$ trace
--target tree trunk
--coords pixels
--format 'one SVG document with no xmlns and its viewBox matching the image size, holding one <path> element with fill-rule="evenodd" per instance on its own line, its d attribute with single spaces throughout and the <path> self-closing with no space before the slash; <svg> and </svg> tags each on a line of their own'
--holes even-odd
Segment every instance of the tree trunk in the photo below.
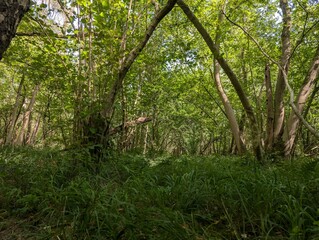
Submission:
<svg viewBox="0 0 319 240">
<path fill-rule="evenodd" d="M 241 134 L 235 114 L 230 102 L 223 88 L 220 77 L 220 66 L 215 57 L 214 62 L 214 78 L 216 87 L 221 100 L 225 109 L 225 112 L 230 125 L 231 130 L 235 143 L 238 153 L 241 154 L 245 151 L 245 147 L 242 138 Z M 215 43 L 218 51 L 219 51 L 220 45 L 220 37 L 221 31 L 220 26 L 223 20 L 224 15 L 221 11 L 218 18 L 218 21 L 216 31 Z M 225 9 L 227 2 L 227 0 L 224 4 L 223 8 Z"/>
<path fill-rule="evenodd" d="M 273 145 L 274 135 L 274 127 L 273 129 L 274 123 L 274 117 L 273 94 L 271 81 L 270 68 L 269 64 L 267 64 L 265 68 L 265 75 L 266 95 L 267 115 L 266 134 L 266 139 L 265 146 L 266 150 L 271 150 Z"/>
<path fill-rule="evenodd" d="M 129 22 L 131 17 L 131 13 L 133 4 L 133 0 L 130 0 L 129 5 L 127 16 L 121 41 L 120 50 L 120 56 L 119 63 L 120 69 L 122 68 L 124 63 L 125 63 L 125 54 L 127 43 L 127 31 L 129 26 Z M 127 101 L 125 93 L 125 89 L 122 85 L 121 90 L 121 98 L 122 118 L 122 124 L 124 125 L 127 121 Z M 119 150 L 125 151 L 127 147 L 127 140 L 128 134 L 125 127 L 124 129 L 123 127 L 119 141 L 118 146 Z M 124 84 L 124 78 L 122 84 L 123 86 Z"/>
<path fill-rule="evenodd" d="M 9 46 L 12 39 L 15 35 L 18 25 L 20 22 L 24 14 L 28 11 L 30 4 L 30 0 L 1 0 L 0 3 L 0 61 L 2 58 L 3 54 L 7 49 Z"/>
<path fill-rule="evenodd" d="M 200 33 L 216 59 L 228 77 L 237 93 L 238 96 L 246 113 L 251 125 L 251 129 L 252 133 L 251 133 L 255 155 L 258 160 L 262 162 L 262 155 L 261 138 L 259 129 L 257 121 L 252 107 L 236 75 L 223 57 L 220 53 L 218 48 L 214 42 L 209 34 L 188 6 L 183 0 L 178 0 L 177 2 L 188 18 L 191 21 L 198 31 Z"/>
<path fill-rule="evenodd" d="M 25 140 L 27 139 L 26 132 L 31 116 L 32 111 L 35 103 L 36 97 L 38 93 L 39 89 L 39 85 L 36 85 L 36 86 L 32 94 L 32 97 L 29 104 L 27 109 L 24 115 L 22 125 L 18 136 L 15 142 L 16 145 L 21 145 L 25 144 Z"/>
<path fill-rule="evenodd" d="M 283 74 L 280 68 L 279 69 L 276 86 L 274 100 L 274 122 L 273 135 L 274 133 L 273 139 L 276 148 L 280 147 L 282 140 L 285 112 L 284 103 L 284 98 L 286 86 Z M 290 36 L 291 22 L 290 10 L 288 0 L 280 0 L 280 6 L 282 11 L 283 17 L 283 27 L 281 37 L 282 46 L 282 50 L 280 62 L 281 67 L 285 72 L 286 75 L 288 75 L 289 64 L 289 60 L 291 52 Z"/>
<path fill-rule="evenodd" d="M 168 0 L 167 4 L 155 15 L 152 21 L 148 27 L 144 36 L 140 43 L 133 49 L 131 51 L 127 57 L 126 57 L 124 62 L 119 70 L 118 77 L 114 83 L 107 97 L 106 104 L 102 116 L 107 120 L 109 120 L 113 113 L 113 107 L 118 91 L 122 86 L 123 81 L 132 64 L 139 55 L 146 45 L 160 22 L 173 8 L 177 0 Z"/>
<path fill-rule="evenodd" d="M 77 24 L 76 28 L 80 31 L 77 35 L 78 53 L 77 78 L 75 83 L 74 81 L 74 89 L 75 95 L 74 102 L 74 106 L 73 129 L 73 144 L 77 145 L 81 144 L 84 138 L 83 133 L 86 129 L 84 129 L 83 117 L 82 112 L 85 112 L 83 100 L 84 90 L 85 89 L 83 81 L 81 77 L 82 77 L 85 61 L 82 56 L 82 51 L 85 40 L 84 37 L 83 24 L 79 16 L 77 19 Z M 81 14 L 81 9 L 78 3 L 76 6 L 78 16 L 82 15 Z M 90 84 L 90 76 L 89 78 L 88 84 Z M 43 126 L 45 126 L 45 121 L 43 121 Z M 72 25 L 75 30 L 75 25 L 74 27 L 72 23 Z"/>
<path fill-rule="evenodd" d="M 98 133 L 100 135 L 93 144 L 98 144 L 107 145 L 111 119 L 113 114 L 116 97 L 119 91 L 122 87 L 124 78 L 128 72 L 136 58 L 137 58 L 148 42 L 158 25 L 161 21 L 173 8 L 177 0 L 168 0 L 167 4 L 157 13 L 156 13 L 147 29 L 144 36 L 136 47 L 130 51 L 130 53 L 126 56 L 124 58 L 123 64 L 121 64 L 118 74 L 118 77 L 113 84 L 104 104 L 104 108 L 95 121 L 90 121 L 95 123 L 99 126 L 103 126 L 103 129 L 99 129 Z M 89 126 L 94 129 L 97 128 L 94 125 Z"/>
<path fill-rule="evenodd" d="M 8 127 L 7 125 L 6 132 L 5 143 L 6 145 L 10 145 L 13 143 L 14 133 L 15 128 L 17 120 L 19 116 L 19 109 L 22 107 L 24 100 L 20 98 L 22 98 L 22 88 L 24 83 L 25 77 L 24 75 L 23 75 L 19 84 L 18 91 L 17 89 L 17 94 L 15 102 L 10 118 L 8 122 Z"/>
<path fill-rule="evenodd" d="M 146 129 L 144 140 L 143 153 L 144 156 L 147 152 L 148 138 L 149 128 L 147 124 Z"/>
<path fill-rule="evenodd" d="M 29 136 L 28 137 L 26 141 L 26 144 L 29 145 L 34 145 L 36 137 L 38 133 L 41 121 L 41 116 L 40 113 L 37 119 L 33 128 L 33 130 Z"/>
<path fill-rule="evenodd" d="M 299 113 L 301 114 L 304 108 L 306 102 L 314 87 L 317 80 L 318 80 L 319 70 L 319 47 L 318 45 L 315 56 L 312 62 L 309 70 L 307 76 L 306 76 L 298 95 L 295 101 L 295 104 Z M 297 133 L 298 127 L 300 120 L 294 111 L 291 111 L 288 121 L 286 130 L 287 134 L 285 142 L 285 156 L 290 156 L 292 152 L 295 143 L 296 133 Z"/>
<path fill-rule="evenodd" d="M 319 88 L 318 81 L 317 81 L 316 85 L 313 90 L 311 95 L 308 100 L 307 105 L 302 115 L 303 115 L 304 119 L 306 119 L 309 112 L 314 99 L 317 94 L 319 90 Z M 305 131 L 303 131 L 303 125 L 301 125 L 299 129 L 299 131 L 302 137 L 301 136 L 303 147 L 303 152 L 306 152 L 306 150 L 310 145 L 310 134 L 309 130 Z"/>
</svg>

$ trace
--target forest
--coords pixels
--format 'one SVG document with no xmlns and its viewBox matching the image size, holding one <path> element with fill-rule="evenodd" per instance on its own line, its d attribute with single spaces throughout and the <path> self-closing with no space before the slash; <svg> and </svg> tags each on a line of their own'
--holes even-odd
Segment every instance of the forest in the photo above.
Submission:
<svg viewBox="0 0 319 240">
<path fill-rule="evenodd" d="M 11 0 L 1 0 L 0 8 L 0 239 L 195 239 L 319 239 L 319 0 Z"/>
</svg>

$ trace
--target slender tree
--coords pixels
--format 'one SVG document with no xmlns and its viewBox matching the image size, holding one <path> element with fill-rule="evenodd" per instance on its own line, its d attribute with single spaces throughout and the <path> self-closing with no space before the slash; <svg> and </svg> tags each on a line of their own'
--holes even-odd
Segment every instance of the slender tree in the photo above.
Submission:
<svg viewBox="0 0 319 240">
<path fill-rule="evenodd" d="M 314 57 L 311 63 L 307 74 L 296 98 L 295 103 L 298 112 L 301 115 L 304 109 L 305 103 L 307 102 L 308 98 L 314 89 L 315 84 L 318 80 L 319 72 L 319 46 L 318 46 Z M 294 147 L 297 132 L 300 121 L 300 119 L 295 111 L 291 111 L 287 124 L 286 131 L 287 131 L 286 135 L 285 144 L 285 156 L 290 156 Z"/>
<path fill-rule="evenodd" d="M 247 96 L 242 87 L 236 75 L 225 59 L 219 51 L 218 47 L 212 39 L 210 35 L 197 18 L 188 6 L 183 0 L 178 0 L 177 2 L 190 21 L 191 21 L 203 38 L 217 61 L 228 77 L 237 93 L 238 96 L 246 113 L 251 124 L 252 137 L 253 141 L 253 145 L 256 157 L 260 161 L 262 161 L 262 151 L 260 131 L 258 125 L 255 115 L 254 111 Z"/>
<path fill-rule="evenodd" d="M 239 127 L 233 108 L 227 95 L 224 89 L 221 81 L 220 72 L 220 66 L 215 57 L 214 60 L 214 77 L 216 88 L 217 90 L 224 107 L 225 111 L 233 136 L 238 153 L 241 154 L 246 151 L 245 150 L 245 146 L 242 138 L 242 134 L 239 128 Z M 227 0 L 226 0 L 220 12 L 218 17 L 218 21 L 216 29 L 215 43 L 218 51 L 219 51 L 220 47 L 220 40 L 222 32 L 221 29 L 221 25 L 224 18 L 224 14 L 223 13 L 225 10 L 227 4 Z"/>
<path fill-rule="evenodd" d="M 275 146 L 273 146 L 281 151 L 282 139 L 283 132 L 284 128 L 285 112 L 285 108 L 284 99 L 286 86 L 284 78 L 284 74 L 288 75 L 289 68 L 289 64 L 291 52 L 291 48 L 290 31 L 292 23 L 291 22 L 291 16 L 289 4 L 288 0 L 280 0 L 280 6 L 282 11 L 283 17 L 283 26 L 281 36 L 281 49 L 280 68 L 278 74 L 276 85 L 274 100 L 274 125 L 273 130 L 269 129 L 271 131 L 273 131 L 273 140 L 271 140 Z"/>
</svg>

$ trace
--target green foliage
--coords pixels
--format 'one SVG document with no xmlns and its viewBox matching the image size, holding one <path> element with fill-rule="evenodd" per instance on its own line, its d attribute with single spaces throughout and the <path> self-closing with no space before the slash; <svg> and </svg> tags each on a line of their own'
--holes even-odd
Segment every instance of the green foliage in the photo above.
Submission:
<svg viewBox="0 0 319 240">
<path fill-rule="evenodd" d="M 309 176 L 309 169 L 302 164 L 283 163 L 279 165 L 260 166 L 248 157 L 235 158 L 217 157 L 196 158 L 192 157 L 174 157 L 161 155 L 146 158 L 139 155 L 122 155 L 108 154 L 98 162 L 91 158 L 86 150 L 69 151 L 2 148 L 0 156 L 0 204 L 1 208 L 0 235 L 4 240 L 16 237 L 43 239 L 53 238 L 68 239 L 317 239 L 319 235 L 318 219 L 319 215 L 319 191 L 318 169 L 311 169 L 317 173 Z"/>
<path fill-rule="evenodd" d="M 114 82 L 118 77 L 118 70 L 124 57 L 139 44 L 156 10 L 151 1 L 125 1 L 121 0 L 107 1 L 80 0 L 52 1 L 35 1 L 19 26 L 18 32 L 0 65 L 1 90 L 0 99 L 0 144 L 5 143 L 14 109 L 18 86 L 22 76 L 25 80 L 19 102 L 17 120 L 13 127 L 13 139 L 20 134 L 24 116 L 34 88 L 40 85 L 35 104 L 31 112 L 27 133 L 23 135 L 32 137 L 26 144 L 37 146 L 58 146 L 67 147 L 80 143 L 87 126 L 94 135 L 97 128 L 85 125 L 89 118 L 105 111 L 105 104 Z M 186 153 L 197 155 L 202 154 L 235 152 L 232 141 L 228 120 L 223 113 L 223 107 L 215 87 L 213 77 L 210 72 L 212 68 L 213 56 L 196 30 L 183 14 L 180 8 L 176 6 L 160 24 L 143 50 L 133 64 L 116 94 L 111 124 L 114 127 L 142 116 L 152 117 L 152 124 L 130 128 L 130 133 L 119 134 L 112 139 L 114 146 L 122 150 L 164 151 L 177 154 Z M 282 22 L 278 1 L 225 1 L 220 0 L 208 1 L 186 1 L 214 40 L 217 25 L 221 23 L 220 50 L 222 55 L 236 74 L 255 111 L 262 136 L 266 137 L 267 109 L 264 84 L 264 70 L 267 60 L 252 40 L 239 28 L 226 19 L 218 23 L 218 16 L 225 2 L 225 13 L 229 19 L 241 26 L 254 38 L 269 56 L 276 61 L 280 59 Z M 291 42 L 293 47 L 297 47 L 290 60 L 289 81 L 296 95 L 306 75 L 317 45 L 318 33 L 318 4 L 313 1 L 290 1 L 293 24 L 291 31 Z M 243 114 L 243 108 L 233 87 L 225 73 L 221 70 L 221 81 L 243 132 L 243 136 L 249 151 L 251 144 L 248 121 Z M 314 100 L 309 111 L 307 120 L 317 128 L 318 104 Z M 318 143 L 314 138 L 306 137 L 302 146 L 296 146 L 296 153 L 311 149 Z M 272 63 L 271 68 L 272 86 L 275 88 L 278 69 Z M 157 1 L 162 6 L 168 1 Z M 303 134 L 310 134 L 303 128 Z M 222 139 L 214 142 L 213 138 Z"/>
</svg>

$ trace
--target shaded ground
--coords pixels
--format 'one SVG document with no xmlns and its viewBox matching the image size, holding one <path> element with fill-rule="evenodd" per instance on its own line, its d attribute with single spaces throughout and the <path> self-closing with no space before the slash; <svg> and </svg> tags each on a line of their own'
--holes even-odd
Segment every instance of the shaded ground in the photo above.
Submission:
<svg viewBox="0 0 319 240">
<path fill-rule="evenodd" d="M 251 157 L 189 157 L 151 156 L 106 154 L 101 161 L 92 160 L 86 150 L 69 152 L 29 149 L 14 149 L 5 148 L 0 151 L 0 239 L 197 239 L 319 239 L 319 168 L 318 159 L 299 159 L 294 162 L 284 162 L 260 167 Z"/>
</svg>

